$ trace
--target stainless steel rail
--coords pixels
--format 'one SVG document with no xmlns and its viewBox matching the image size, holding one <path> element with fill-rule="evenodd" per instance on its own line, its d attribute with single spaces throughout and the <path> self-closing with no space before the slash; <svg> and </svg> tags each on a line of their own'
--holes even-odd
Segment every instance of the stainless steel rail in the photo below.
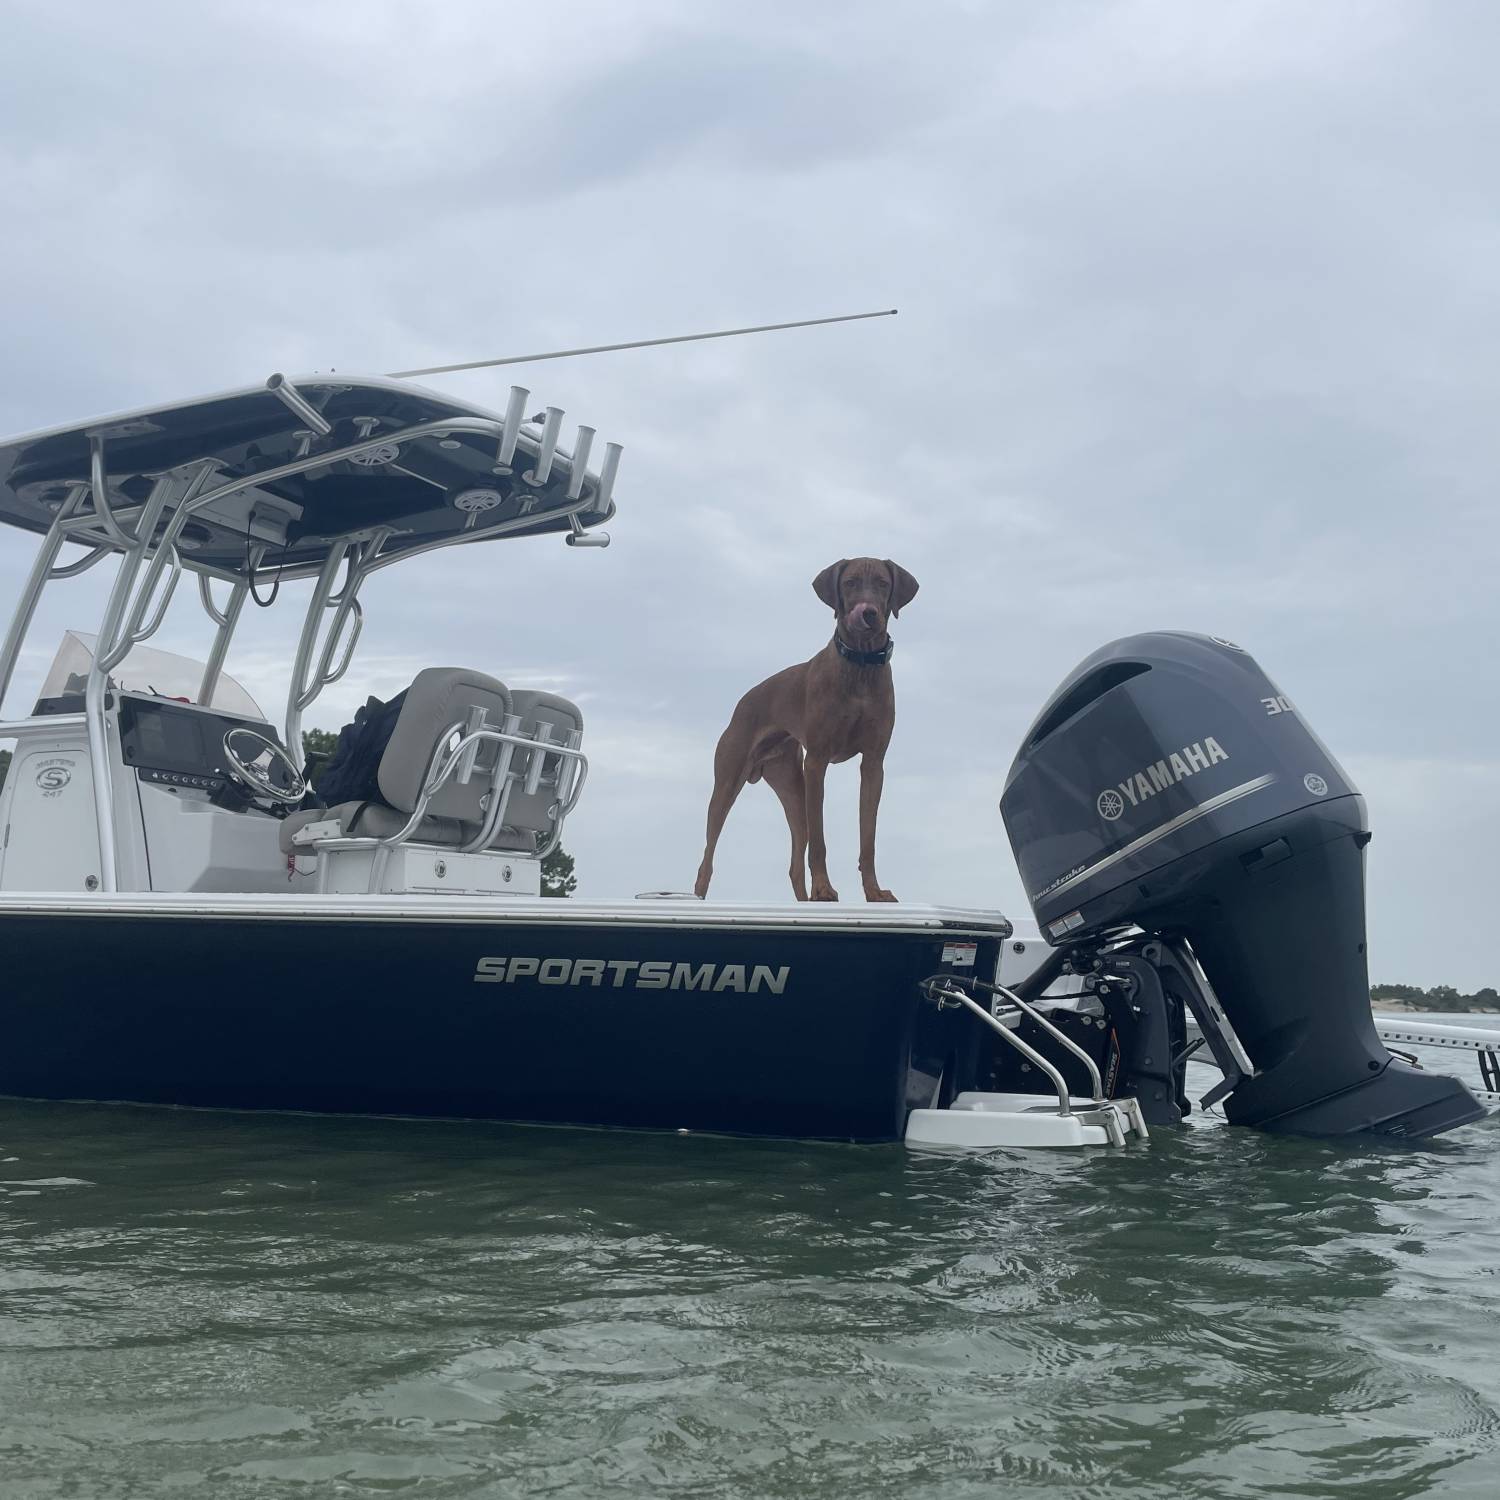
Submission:
<svg viewBox="0 0 1500 1500">
<path fill-rule="evenodd" d="M 997 993 L 1027 1016 L 1061 1046 L 1083 1064 L 1091 1081 L 1093 1102 L 1101 1104 L 1107 1102 L 1103 1090 L 1101 1077 L 1096 1064 L 1087 1051 L 1070 1038 L 1035 1008 L 1012 991 L 998 984 L 993 987 Z"/>
<path fill-rule="evenodd" d="M 61 506 L 41 544 L 19 598 L 0 651 L 0 712 L 3 706 L 24 639 L 29 630 L 42 591 L 49 580 L 71 574 L 55 566 L 58 553 L 68 537 L 69 522 L 89 488 L 84 485 L 75 485 L 67 500 Z M 105 548 L 88 555 L 93 562 L 112 549 Z M 77 563 L 68 568 L 84 571 Z"/>
<path fill-rule="evenodd" d="M 994 1016 L 989 1009 L 950 984 L 934 984 L 928 991 L 943 1004 L 963 1007 L 993 1030 L 1009 1045 L 1045 1074 L 1053 1084 L 1058 1096 L 1058 1113 L 1066 1117 L 1073 1113 L 1070 1090 L 1061 1072 L 1042 1054 L 1019 1037 Z"/>
<path fill-rule="evenodd" d="M 198 701 L 205 706 L 211 706 L 228 648 L 249 591 L 248 579 L 238 579 L 232 584 L 230 596 L 222 612 L 213 600 L 210 577 L 200 572 L 198 582 L 202 607 L 212 623 L 217 627 L 198 692 Z M 250 568 L 258 568 L 266 548 L 258 543 L 250 552 Z"/>
</svg>

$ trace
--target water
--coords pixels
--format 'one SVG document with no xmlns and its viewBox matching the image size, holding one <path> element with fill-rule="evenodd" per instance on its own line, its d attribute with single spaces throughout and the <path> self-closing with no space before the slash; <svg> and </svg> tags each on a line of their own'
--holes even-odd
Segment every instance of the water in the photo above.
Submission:
<svg viewBox="0 0 1500 1500">
<path fill-rule="evenodd" d="M 1122 1152 L 960 1159 L 865 1148 L 487 1126 L 274 1117 L 0 1102 L 0 1496 L 479 1496 L 990 1497 L 1493 1496 L 1500 1436 L 1500 1121 L 1486 1121 L 1425 1147 L 1277 1140 L 1206 1121 Z"/>
</svg>

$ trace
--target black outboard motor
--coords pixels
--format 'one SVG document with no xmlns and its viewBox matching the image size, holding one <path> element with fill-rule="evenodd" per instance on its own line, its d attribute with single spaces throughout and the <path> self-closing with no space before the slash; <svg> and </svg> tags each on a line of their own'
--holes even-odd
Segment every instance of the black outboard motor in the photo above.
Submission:
<svg viewBox="0 0 1500 1500">
<path fill-rule="evenodd" d="M 1051 944 L 1071 950 L 1075 972 L 1108 972 L 1129 986 L 1147 982 L 1194 1009 L 1226 1077 L 1225 1114 L 1232 1123 L 1327 1136 L 1363 1130 L 1423 1137 L 1478 1118 L 1484 1111 L 1462 1083 L 1394 1060 L 1377 1037 L 1371 1013 L 1365 942 L 1363 849 L 1369 840 L 1363 799 L 1296 709 L 1243 650 L 1222 638 L 1160 631 L 1116 641 L 1083 661 L 1042 710 L 1012 765 L 1000 807 L 1035 917 Z"/>
</svg>

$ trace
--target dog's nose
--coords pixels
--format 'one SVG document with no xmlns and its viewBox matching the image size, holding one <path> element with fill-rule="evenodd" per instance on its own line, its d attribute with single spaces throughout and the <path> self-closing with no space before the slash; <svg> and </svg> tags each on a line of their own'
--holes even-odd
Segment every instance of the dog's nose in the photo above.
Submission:
<svg viewBox="0 0 1500 1500">
<path fill-rule="evenodd" d="M 879 623 L 879 613 L 873 606 L 865 605 L 861 612 L 861 623 L 865 629 L 875 629 Z"/>
</svg>

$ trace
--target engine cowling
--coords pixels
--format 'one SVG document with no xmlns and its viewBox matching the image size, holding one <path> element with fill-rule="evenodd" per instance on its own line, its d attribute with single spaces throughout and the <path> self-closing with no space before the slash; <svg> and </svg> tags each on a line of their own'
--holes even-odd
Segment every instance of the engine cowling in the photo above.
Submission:
<svg viewBox="0 0 1500 1500">
<path fill-rule="evenodd" d="M 1319 1135 L 1366 1129 L 1423 1136 L 1478 1117 L 1483 1111 L 1462 1083 L 1394 1060 L 1377 1037 L 1371 1013 L 1365 945 L 1364 850 L 1370 838 L 1363 799 L 1333 755 L 1249 654 L 1224 639 L 1181 632 L 1157 632 L 1116 640 L 1079 664 L 1039 713 L 1011 767 L 1000 807 L 1034 914 L 1049 943 L 1070 947 L 1131 927 L 1172 940 L 1185 939 L 1254 1066 L 1224 1102 L 1231 1122 Z"/>
</svg>

